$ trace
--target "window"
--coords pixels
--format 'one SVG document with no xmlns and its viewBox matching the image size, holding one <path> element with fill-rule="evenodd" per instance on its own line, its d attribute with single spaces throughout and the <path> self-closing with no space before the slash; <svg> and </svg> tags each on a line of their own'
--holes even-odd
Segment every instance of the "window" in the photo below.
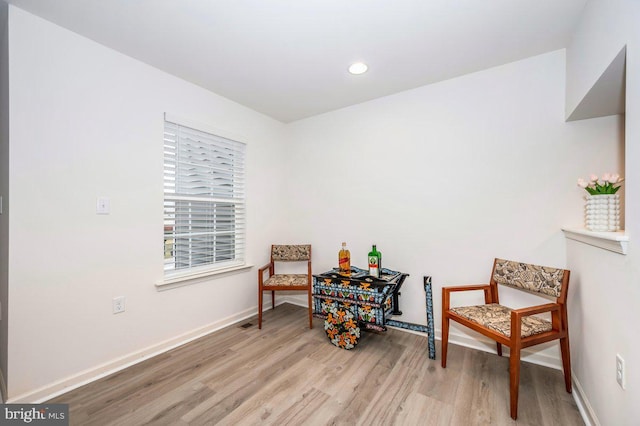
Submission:
<svg viewBox="0 0 640 426">
<path fill-rule="evenodd" d="M 244 168 L 245 144 L 170 121 L 165 117 L 164 140 L 164 240 L 165 276 L 188 274 L 219 270 L 244 264 L 245 232 L 245 211 Z"/>
</svg>

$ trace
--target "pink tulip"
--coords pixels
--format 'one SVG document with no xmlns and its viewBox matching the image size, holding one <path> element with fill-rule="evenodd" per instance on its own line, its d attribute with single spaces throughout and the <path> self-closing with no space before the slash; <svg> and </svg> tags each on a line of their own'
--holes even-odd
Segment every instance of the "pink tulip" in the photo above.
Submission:
<svg viewBox="0 0 640 426">
<path fill-rule="evenodd" d="M 610 176 L 610 181 L 612 184 L 617 183 L 621 180 L 619 174 L 615 173 Z"/>
<path fill-rule="evenodd" d="M 601 178 L 605 183 L 610 182 L 611 182 L 611 175 L 608 173 L 604 173 Z"/>
<path fill-rule="evenodd" d="M 590 181 L 593 182 L 597 182 L 598 180 L 598 176 L 594 174 L 591 174 L 590 177 Z"/>
<path fill-rule="evenodd" d="M 586 188 L 588 186 L 588 182 L 581 178 L 579 178 L 577 184 L 582 188 Z"/>
</svg>

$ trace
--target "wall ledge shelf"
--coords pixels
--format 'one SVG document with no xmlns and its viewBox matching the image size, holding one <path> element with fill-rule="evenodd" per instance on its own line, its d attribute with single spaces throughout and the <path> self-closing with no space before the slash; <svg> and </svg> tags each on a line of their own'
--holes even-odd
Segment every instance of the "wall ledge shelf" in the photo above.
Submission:
<svg viewBox="0 0 640 426">
<path fill-rule="evenodd" d="M 625 231 L 609 232 L 602 232 L 590 231 L 582 227 L 563 227 L 562 230 L 567 238 L 607 250 L 626 255 L 627 253 L 629 238 Z"/>
</svg>

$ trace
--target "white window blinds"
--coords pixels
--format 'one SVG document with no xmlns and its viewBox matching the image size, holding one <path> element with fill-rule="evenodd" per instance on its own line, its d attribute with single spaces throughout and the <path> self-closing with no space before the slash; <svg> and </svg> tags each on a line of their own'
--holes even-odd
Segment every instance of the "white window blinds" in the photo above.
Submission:
<svg viewBox="0 0 640 426">
<path fill-rule="evenodd" d="M 181 273 L 196 273 L 206 270 L 222 269 L 244 264 L 245 256 L 245 144 L 165 120 L 164 141 L 164 241 L 165 275 Z"/>
</svg>

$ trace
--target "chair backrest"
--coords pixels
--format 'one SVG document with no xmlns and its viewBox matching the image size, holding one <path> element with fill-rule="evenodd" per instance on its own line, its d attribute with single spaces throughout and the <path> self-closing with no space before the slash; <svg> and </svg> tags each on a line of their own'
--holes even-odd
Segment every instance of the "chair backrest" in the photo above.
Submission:
<svg viewBox="0 0 640 426">
<path fill-rule="evenodd" d="M 505 285 L 548 296 L 565 299 L 569 276 L 569 271 L 567 270 L 550 267 L 541 266 L 501 259 L 495 259 L 494 269 L 492 275 L 492 280 L 496 283 Z"/>
<path fill-rule="evenodd" d="M 311 244 L 305 245 L 272 245 L 271 252 L 271 261 L 286 261 L 284 262 L 293 261 L 307 261 L 311 260 Z"/>
</svg>

